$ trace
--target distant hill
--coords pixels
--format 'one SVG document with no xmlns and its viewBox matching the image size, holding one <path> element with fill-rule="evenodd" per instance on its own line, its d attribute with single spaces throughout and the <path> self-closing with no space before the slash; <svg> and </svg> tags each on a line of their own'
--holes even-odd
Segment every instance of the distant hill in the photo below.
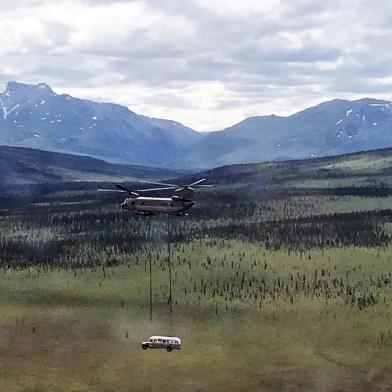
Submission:
<svg viewBox="0 0 392 392">
<path fill-rule="evenodd" d="M 157 180 L 177 176 L 181 172 L 173 170 L 153 168 L 149 167 L 113 164 L 89 157 L 43 151 L 34 149 L 0 146 L 0 186 L 10 186 L 24 184 L 45 184 L 81 181 L 85 182 L 122 181 L 131 181 L 139 179 L 153 179 Z"/>
<path fill-rule="evenodd" d="M 101 183 L 126 182 L 133 183 L 139 179 L 160 180 L 173 179 L 169 181 L 180 184 L 190 183 L 201 178 L 206 178 L 206 183 L 216 185 L 210 192 L 219 194 L 219 203 L 224 202 L 226 193 L 232 201 L 234 193 L 239 200 L 250 198 L 262 201 L 264 196 L 279 195 L 286 197 L 293 195 L 318 195 L 322 194 L 335 195 L 382 196 L 392 195 L 392 148 L 374 150 L 335 156 L 273 162 L 227 165 L 193 174 L 184 174 L 184 171 L 108 163 L 93 158 L 60 153 L 56 153 L 24 148 L 0 147 L 0 201 L 20 197 L 28 197 L 39 200 L 46 194 L 57 190 L 93 193 L 100 186 L 110 186 Z M 233 193 L 234 188 L 238 191 Z"/>
<path fill-rule="evenodd" d="M 139 115 L 122 106 L 109 103 L 100 103 L 74 98 L 66 94 L 58 95 L 46 84 L 31 85 L 15 82 L 7 82 L 0 93 L 0 145 L 35 148 L 45 150 L 75 154 L 86 155 L 112 162 L 162 167 L 174 157 L 182 155 L 185 148 L 202 139 L 203 135 L 174 121 L 151 118 Z"/>
<path fill-rule="evenodd" d="M 220 167 L 200 173 L 194 176 L 188 176 L 184 181 L 191 181 L 201 176 L 206 177 L 208 182 L 228 186 L 244 188 L 244 198 L 248 190 L 262 192 L 266 190 L 283 191 L 289 189 L 301 189 L 306 193 L 311 193 L 314 188 L 318 193 L 322 189 L 342 189 L 353 188 L 352 192 L 361 194 L 361 189 L 372 189 L 371 194 L 374 196 L 385 195 L 385 192 L 392 195 L 392 148 L 389 148 L 336 156 L 298 160 L 252 164 L 245 164 L 229 165 Z"/>
<path fill-rule="evenodd" d="M 187 152 L 173 163 L 176 166 L 201 167 L 214 167 L 234 163 L 242 163 L 294 159 L 311 157 L 328 156 L 388 147 L 392 147 L 392 102 L 373 99 L 362 99 L 355 101 L 337 100 L 329 101 L 287 117 L 271 116 L 251 117 L 229 128 L 208 134 L 205 138 L 192 145 Z"/>
</svg>

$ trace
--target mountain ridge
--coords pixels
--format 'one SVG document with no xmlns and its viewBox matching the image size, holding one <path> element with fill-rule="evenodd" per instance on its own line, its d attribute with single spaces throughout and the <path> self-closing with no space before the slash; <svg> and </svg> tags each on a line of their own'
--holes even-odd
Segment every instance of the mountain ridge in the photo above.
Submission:
<svg viewBox="0 0 392 392">
<path fill-rule="evenodd" d="M 0 94 L 0 144 L 14 146 L 35 148 L 52 151 L 91 156 L 113 162 L 154 166 L 158 166 L 170 156 L 182 153 L 183 147 L 204 136 L 179 123 L 168 120 L 151 118 L 136 114 L 124 106 L 111 103 L 99 103 L 92 101 L 75 98 L 67 94 L 56 94 L 47 84 L 29 85 L 17 82 L 8 82 Z"/>
<path fill-rule="evenodd" d="M 352 101 L 335 99 L 303 110 L 286 117 L 272 115 L 268 116 L 253 116 L 221 131 L 210 133 L 208 137 L 196 143 L 187 151 L 186 158 L 181 164 L 192 166 L 199 162 L 201 157 L 207 163 L 207 167 L 220 166 L 229 163 L 238 163 L 255 162 L 345 154 L 351 152 L 390 147 L 392 143 L 392 103 L 388 101 L 368 98 Z"/>
</svg>

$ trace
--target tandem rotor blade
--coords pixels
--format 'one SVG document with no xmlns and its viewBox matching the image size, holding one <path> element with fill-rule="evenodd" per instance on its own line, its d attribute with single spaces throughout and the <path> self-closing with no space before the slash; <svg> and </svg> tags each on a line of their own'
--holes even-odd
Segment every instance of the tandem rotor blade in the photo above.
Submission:
<svg viewBox="0 0 392 392">
<path fill-rule="evenodd" d="M 98 189 L 99 192 L 111 192 L 122 193 L 126 193 L 128 192 L 124 190 L 106 189 Z"/>
<path fill-rule="evenodd" d="M 139 182 L 148 184 L 157 185 L 161 185 L 173 187 L 177 187 L 179 186 L 175 184 L 171 184 L 159 182 L 155 182 L 143 180 L 139 180 Z"/>
<path fill-rule="evenodd" d="M 153 188 L 145 189 L 141 189 L 135 190 L 138 192 L 146 192 L 150 191 L 163 190 L 176 189 L 176 186 L 171 186 L 169 187 Z"/>
<path fill-rule="evenodd" d="M 116 188 L 119 188 L 117 189 L 98 189 L 98 191 L 103 192 L 110 192 L 121 193 L 125 193 L 134 198 L 139 196 L 138 193 L 134 192 L 127 188 L 121 185 L 116 185 Z"/>
<path fill-rule="evenodd" d="M 117 188 L 122 191 L 131 194 L 133 193 L 133 191 L 121 185 L 117 184 L 116 183 L 116 188 Z"/>
<path fill-rule="evenodd" d="M 187 185 L 187 187 L 191 187 L 196 185 L 200 183 L 205 181 L 207 179 L 203 178 L 205 179 L 201 179 L 191 184 Z"/>
</svg>

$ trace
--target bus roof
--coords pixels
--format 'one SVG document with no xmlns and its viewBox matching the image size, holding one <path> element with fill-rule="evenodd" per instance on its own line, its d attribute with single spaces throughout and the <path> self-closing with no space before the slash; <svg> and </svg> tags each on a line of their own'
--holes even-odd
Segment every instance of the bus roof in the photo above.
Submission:
<svg viewBox="0 0 392 392">
<path fill-rule="evenodd" d="M 168 339 L 173 340 L 171 339 L 176 339 L 180 341 L 181 339 L 179 337 L 167 336 L 151 336 L 150 339 Z"/>
</svg>

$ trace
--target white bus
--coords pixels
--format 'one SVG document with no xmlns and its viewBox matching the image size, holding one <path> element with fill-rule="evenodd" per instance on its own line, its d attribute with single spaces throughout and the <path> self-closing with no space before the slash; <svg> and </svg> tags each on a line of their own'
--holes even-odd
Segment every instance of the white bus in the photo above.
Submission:
<svg viewBox="0 0 392 392">
<path fill-rule="evenodd" d="M 181 349 L 181 340 L 179 337 L 161 336 L 151 336 L 148 341 L 146 341 L 142 342 L 142 348 L 143 350 L 147 350 L 149 348 L 154 348 L 165 349 L 169 352 L 170 352 L 174 349 L 178 350 Z"/>
</svg>

